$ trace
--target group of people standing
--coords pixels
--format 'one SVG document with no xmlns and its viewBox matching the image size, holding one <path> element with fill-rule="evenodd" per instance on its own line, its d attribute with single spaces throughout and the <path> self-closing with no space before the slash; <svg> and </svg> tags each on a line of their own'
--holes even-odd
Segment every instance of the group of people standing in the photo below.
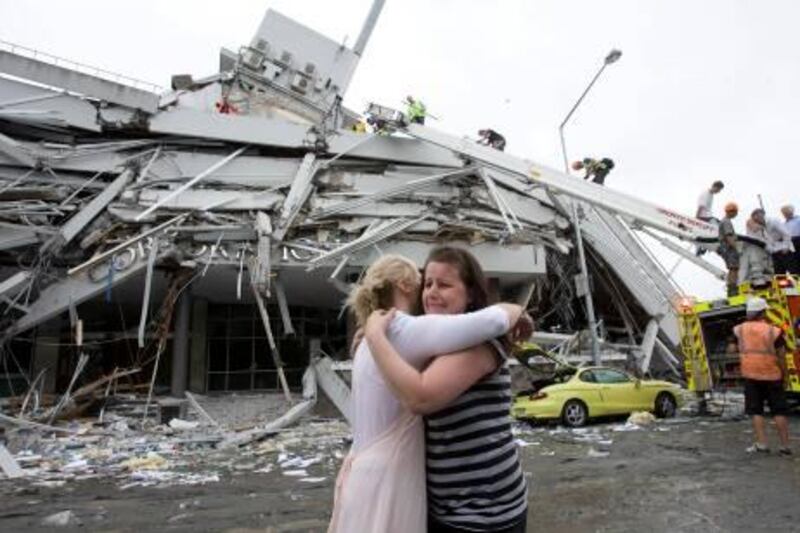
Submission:
<svg viewBox="0 0 800 533">
<path fill-rule="evenodd" d="M 788 376 L 785 357 L 786 343 L 783 330 L 771 324 L 766 316 L 767 302 L 761 297 L 748 297 L 746 304 L 746 320 L 732 329 L 737 343 L 734 349 L 739 352 L 741 376 L 744 380 L 745 412 L 751 417 L 755 439 L 754 444 L 746 449 L 750 453 L 768 453 L 764 414 L 764 404 L 768 405 L 778 433 L 780 444 L 778 451 L 780 455 L 793 455 L 789 445 L 789 434 L 787 414 L 788 407 L 784 390 Z M 800 218 L 795 215 L 794 206 L 784 205 L 780 210 L 784 220 L 767 218 L 764 208 L 753 209 L 746 223 L 746 236 L 763 244 L 763 257 L 772 263 L 769 272 L 800 274 Z M 724 189 L 723 181 L 716 181 L 698 197 L 696 218 L 719 225 L 719 246 L 717 251 L 723 258 L 728 269 L 727 283 L 729 296 L 737 295 L 738 291 L 740 260 L 742 255 L 733 223 L 738 213 L 738 205 L 731 201 L 724 206 L 725 216 L 720 220 L 714 217 L 712 209 L 714 196 Z"/>
<path fill-rule="evenodd" d="M 532 321 L 520 306 L 506 303 L 492 305 L 488 282 L 477 260 L 468 251 L 451 246 L 433 249 L 420 272 L 412 261 L 396 255 L 385 255 L 370 266 L 347 300 L 362 334 L 356 337 L 352 377 L 353 443 L 337 478 L 329 532 L 432 532 L 487 531 L 513 533 L 526 531 L 527 485 L 521 466 L 510 420 L 511 387 L 506 350 L 512 340 L 532 334 Z"/>
<path fill-rule="evenodd" d="M 758 208 L 752 211 L 746 223 L 746 236 L 761 244 L 770 264 L 767 271 L 779 274 L 788 273 L 800 275 L 800 217 L 796 216 L 794 206 L 786 204 L 780 210 L 783 220 L 767 217 L 764 208 Z M 712 209 L 714 196 L 724 189 L 723 181 L 715 181 L 708 190 L 703 191 L 698 199 L 697 205 L 696 218 L 704 221 L 719 224 L 719 246 L 717 251 L 723 259 L 728 270 L 727 284 L 729 295 L 736 295 L 739 279 L 742 253 L 732 221 L 738 216 L 739 208 L 735 202 L 728 202 L 724 207 L 724 216 L 721 220 L 714 216 Z"/>
</svg>

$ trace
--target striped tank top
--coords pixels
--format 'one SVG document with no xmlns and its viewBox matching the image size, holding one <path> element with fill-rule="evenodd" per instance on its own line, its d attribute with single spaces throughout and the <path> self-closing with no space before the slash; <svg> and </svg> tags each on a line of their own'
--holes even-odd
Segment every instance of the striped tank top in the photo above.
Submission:
<svg viewBox="0 0 800 533">
<path fill-rule="evenodd" d="M 508 366 L 505 362 L 494 372 L 472 386 L 448 407 L 434 414 L 425 417 L 426 441 L 426 460 L 429 513 L 437 520 L 449 526 L 471 531 L 495 531 L 513 526 L 522 519 L 527 511 L 527 486 L 520 464 L 517 447 L 512 434 L 510 413 L 511 395 L 511 381 Z"/>
</svg>

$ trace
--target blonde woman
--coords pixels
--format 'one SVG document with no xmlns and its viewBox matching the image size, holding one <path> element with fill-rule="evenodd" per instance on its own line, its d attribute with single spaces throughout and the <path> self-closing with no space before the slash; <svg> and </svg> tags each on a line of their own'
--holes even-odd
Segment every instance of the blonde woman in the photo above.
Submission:
<svg viewBox="0 0 800 533">
<path fill-rule="evenodd" d="M 354 358 L 352 380 L 353 426 L 353 445 L 341 468 L 335 487 L 334 506 L 329 532 L 353 533 L 357 532 L 416 533 L 426 531 L 425 450 L 422 418 L 402 405 L 386 385 L 365 342 L 360 342 Z M 507 333 L 518 321 L 523 313 L 520 305 L 500 304 L 469 314 L 416 316 L 410 314 L 416 307 L 420 286 L 420 275 L 414 262 L 396 255 L 386 255 L 370 266 L 361 282 L 349 295 L 348 304 L 354 313 L 359 327 L 363 327 L 372 311 L 394 308 L 398 311 L 386 334 L 401 357 L 414 368 L 421 369 L 436 355 L 461 350 Z"/>
</svg>

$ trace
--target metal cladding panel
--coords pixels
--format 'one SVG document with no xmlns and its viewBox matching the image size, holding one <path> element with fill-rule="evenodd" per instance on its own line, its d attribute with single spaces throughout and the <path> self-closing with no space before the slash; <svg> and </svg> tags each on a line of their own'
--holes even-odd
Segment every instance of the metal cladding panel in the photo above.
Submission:
<svg viewBox="0 0 800 533">
<path fill-rule="evenodd" d="M 675 301 L 680 295 L 679 291 L 667 276 L 662 275 L 663 267 L 655 262 L 645 249 L 631 235 L 629 227 L 612 214 L 606 212 L 600 208 L 594 208 L 592 214 L 600 219 L 607 227 L 610 234 L 614 236 L 622 247 L 635 258 L 637 262 L 647 273 L 652 282 L 656 285 L 663 296 L 670 302 Z"/>
<path fill-rule="evenodd" d="M 161 209 L 196 209 L 201 210 L 212 204 L 215 210 L 224 211 L 245 211 L 257 209 L 266 210 L 272 209 L 283 202 L 283 195 L 259 192 L 214 190 L 187 190 L 177 197 L 167 201 L 161 205 Z M 143 190 L 139 196 L 138 202 L 140 206 L 147 207 L 163 200 L 169 195 L 170 191 L 162 190 Z"/>
<path fill-rule="evenodd" d="M 265 146 L 304 149 L 313 149 L 313 138 L 310 134 L 308 126 L 276 119 L 208 113 L 190 109 L 180 108 L 158 113 L 150 120 L 150 131 L 154 133 L 228 141 Z M 329 139 L 329 152 L 334 155 L 345 152 L 351 157 L 434 166 L 461 167 L 464 163 L 451 152 L 414 139 L 384 136 L 377 136 L 367 139 L 361 134 L 340 131 Z"/>
<path fill-rule="evenodd" d="M 66 125 L 92 131 L 101 131 L 96 119 L 97 111 L 95 107 L 88 102 L 73 96 L 64 95 L 52 90 L 39 87 L 11 79 L 0 77 L 0 103 L 29 98 L 53 96 L 50 98 L 8 106 L 4 109 L 21 109 L 35 111 L 48 112 Z"/>
<path fill-rule="evenodd" d="M 608 235 L 604 235 L 602 230 L 585 222 L 580 225 L 584 236 L 594 249 L 619 276 L 621 280 L 634 295 L 639 303 L 650 316 L 662 314 L 668 309 L 668 303 L 659 292 L 655 285 L 636 263 L 633 257 L 624 250 L 609 244 L 605 239 Z"/>
<path fill-rule="evenodd" d="M 667 279 L 657 283 L 653 278 L 661 275 L 660 269 L 649 271 L 644 268 L 638 257 L 647 254 L 634 241 L 626 242 L 626 246 L 610 231 L 608 226 L 594 213 L 587 209 L 587 218 L 580 223 L 586 239 L 592 247 L 618 275 L 620 279 L 631 292 L 648 315 L 658 318 L 661 331 L 671 343 L 678 345 L 680 340 L 677 319 L 670 299 L 664 295 L 659 285 L 671 285 Z"/>
<path fill-rule="evenodd" d="M 219 182 L 227 184 L 261 187 L 283 186 L 290 182 L 297 171 L 300 161 L 296 159 L 252 156 L 241 156 L 207 178 L 207 182 Z M 187 150 L 165 150 L 161 157 L 152 164 L 147 177 L 142 181 L 189 178 L 207 169 L 219 159 L 219 155 L 215 153 L 207 153 Z M 62 172 L 81 172 L 92 173 L 104 171 L 111 175 L 120 172 L 129 154 L 113 152 L 98 152 L 94 153 L 48 160 L 50 168 L 59 173 L 59 179 L 63 179 L 72 185 L 82 185 L 84 181 L 71 181 Z M 12 159 L 0 154 L 0 176 L 15 178 L 19 177 L 21 171 L 13 167 L 18 166 Z M 56 179 L 46 172 L 39 172 L 32 175 L 38 179 Z M 92 189 L 97 188 L 97 184 L 88 184 L 87 188 Z M 35 146 L 27 142 L 26 146 Z"/>
<path fill-rule="evenodd" d="M 353 51 L 325 36 L 273 10 L 268 10 L 255 35 L 254 41 L 262 39 L 269 44 L 270 54 L 279 60 L 284 50 L 292 55 L 292 67 L 301 71 L 308 62 L 314 64 L 318 75 L 323 79 L 331 78 L 331 84 L 339 87 L 338 94 L 343 94 L 350 82 L 358 62 L 358 58 Z"/>
<path fill-rule="evenodd" d="M 117 83 L 59 66 L 0 50 L 0 72 L 44 84 L 49 86 L 62 88 L 109 102 L 141 110 L 150 113 L 155 113 L 158 107 L 159 98 L 157 94 Z"/>
<path fill-rule="evenodd" d="M 256 117 L 239 116 L 199 111 L 185 108 L 181 108 L 160 112 L 151 119 L 149 129 L 154 133 L 193 137 L 284 147 L 299 148 L 304 147 L 308 130 L 307 126 L 276 120 L 272 120 Z"/>
<path fill-rule="evenodd" d="M 328 151 L 335 154 L 345 152 L 348 156 L 399 162 L 403 164 L 413 164 L 459 168 L 464 166 L 464 162 L 449 150 L 443 149 L 418 140 L 394 136 L 375 135 L 370 139 L 362 143 L 364 134 L 358 134 L 344 131 L 340 131 L 337 135 L 329 140 L 330 147 Z"/>
<path fill-rule="evenodd" d="M 518 245 L 492 243 L 488 242 L 473 245 L 463 242 L 427 243 L 411 241 L 383 241 L 374 247 L 354 256 L 349 263 L 351 265 L 368 266 L 382 254 L 391 253 L 399 254 L 409 258 L 419 265 L 423 265 L 430 251 L 440 244 L 444 244 L 462 247 L 470 251 L 477 259 L 488 276 L 493 276 L 513 282 L 521 281 L 532 276 L 546 275 L 545 250 L 543 245 L 524 244 Z"/>
</svg>

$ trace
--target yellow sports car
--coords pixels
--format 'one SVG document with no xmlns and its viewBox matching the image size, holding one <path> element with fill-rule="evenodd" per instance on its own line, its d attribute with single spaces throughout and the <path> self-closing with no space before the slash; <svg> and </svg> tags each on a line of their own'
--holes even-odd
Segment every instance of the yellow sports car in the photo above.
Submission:
<svg viewBox="0 0 800 533">
<path fill-rule="evenodd" d="M 560 419 L 566 426 L 577 427 L 584 425 L 589 418 L 626 414 L 636 411 L 652 411 L 656 416 L 665 417 L 674 416 L 681 402 L 680 387 L 667 381 L 647 380 L 640 380 L 621 370 L 604 367 L 586 367 L 575 369 L 566 369 L 556 375 L 555 384 L 545 386 L 534 392 L 518 395 L 512 406 L 512 416 L 518 419 L 537 420 Z"/>
</svg>

